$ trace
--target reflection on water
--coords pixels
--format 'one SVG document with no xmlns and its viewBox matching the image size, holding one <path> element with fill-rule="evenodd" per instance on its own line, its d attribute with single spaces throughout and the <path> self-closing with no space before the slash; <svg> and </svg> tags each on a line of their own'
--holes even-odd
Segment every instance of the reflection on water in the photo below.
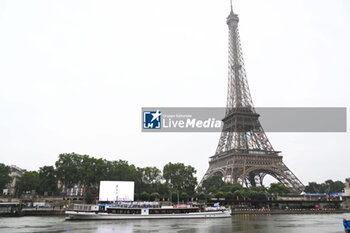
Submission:
<svg viewBox="0 0 350 233">
<path fill-rule="evenodd" d="M 153 232 L 210 233 L 226 233 L 230 232 L 245 233 L 281 233 L 318 233 L 322 232 L 337 233 L 343 233 L 342 218 L 350 218 L 350 214 L 342 215 L 267 215 L 261 216 L 255 215 L 247 215 L 233 216 L 232 218 L 218 219 L 199 219 L 195 220 L 191 219 L 173 220 L 134 220 L 102 221 L 86 221 L 68 222 L 64 221 L 64 217 L 31 217 L 9 218 L 0 218 L 0 232 L 8 233 L 29 232 L 33 233 L 40 232 L 63 232 L 86 233 L 102 233 L 123 232 L 127 233 L 140 232 Z"/>
</svg>

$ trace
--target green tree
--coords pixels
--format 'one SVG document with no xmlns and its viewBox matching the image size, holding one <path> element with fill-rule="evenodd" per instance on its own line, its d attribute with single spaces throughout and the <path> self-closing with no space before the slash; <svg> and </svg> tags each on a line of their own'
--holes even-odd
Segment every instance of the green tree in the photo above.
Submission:
<svg viewBox="0 0 350 233">
<path fill-rule="evenodd" d="M 268 191 L 269 193 L 274 194 L 283 194 L 290 193 L 290 191 L 286 186 L 281 183 L 271 183 L 269 188 Z"/>
<path fill-rule="evenodd" d="M 225 192 L 231 192 L 233 185 L 234 184 L 224 184 L 220 189 L 220 191 Z"/>
<path fill-rule="evenodd" d="M 172 202 L 177 202 L 178 198 L 178 192 L 172 192 L 171 194 L 171 198 Z"/>
<path fill-rule="evenodd" d="M 232 192 L 225 192 L 224 195 L 226 201 L 233 201 L 234 200 L 234 196 Z"/>
<path fill-rule="evenodd" d="M 307 193 L 320 193 L 324 190 L 321 190 L 321 185 L 320 185 L 315 182 L 308 182 L 310 183 L 306 186 L 304 191 Z"/>
<path fill-rule="evenodd" d="M 329 193 L 334 193 L 343 192 L 344 188 L 345 188 L 345 184 L 343 182 L 339 181 L 335 181 L 335 182 L 332 180 L 328 180 L 323 183 L 327 184 L 329 187 Z"/>
<path fill-rule="evenodd" d="M 266 192 L 267 191 L 265 187 L 263 186 L 254 186 L 256 187 L 253 186 L 249 188 L 251 191 L 264 192 Z"/>
<path fill-rule="evenodd" d="M 344 183 L 340 181 L 335 181 L 331 189 L 331 192 L 343 192 L 345 187 L 345 183 Z"/>
<path fill-rule="evenodd" d="M 248 196 L 251 200 L 256 201 L 263 201 L 267 200 L 267 197 L 265 193 L 264 192 L 256 191 L 252 191 L 248 194 L 250 195 Z"/>
<path fill-rule="evenodd" d="M 248 188 L 244 188 L 240 190 L 241 193 L 243 198 L 250 198 L 250 197 L 252 190 Z"/>
<path fill-rule="evenodd" d="M 209 192 L 209 190 L 211 187 L 215 187 L 215 190 L 217 190 L 221 188 L 224 184 L 223 179 L 222 181 L 222 176 L 218 175 L 214 175 L 210 177 L 203 181 L 202 186 L 203 188 Z"/>
<path fill-rule="evenodd" d="M 81 178 L 81 173 L 80 175 L 81 168 L 82 156 L 78 154 L 74 153 L 67 153 L 63 154 L 60 154 L 58 159 L 55 164 L 56 166 L 56 171 L 57 177 L 62 183 L 65 187 L 66 188 L 72 188 L 74 185 L 79 183 Z"/>
<path fill-rule="evenodd" d="M 82 155 L 81 158 L 81 162 L 79 165 L 78 170 L 80 179 L 79 180 L 80 184 L 87 189 L 87 188 L 92 187 L 96 187 L 98 186 L 100 181 L 103 180 L 107 179 L 108 175 L 107 174 L 108 169 L 107 168 L 107 161 L 103 159 L 99 159 L 86 155 Z"/>
<path fill-rule="evenodd" d="M 223 198 L 224 197 L 224 193 L 220 191 L 216 193 L 215 196 L 217 198 Z"/>
<path fill-rule="evenodd" d="M 135 180 L 137 176 L 136 171 L 137 173 L 136 167 L 133 165 L 129 165 L 127 161 L 123 160 L 117 160 L 119 161 L 114 161 L 108 162 L 108 170 L 106 179 L 109 180 L 113 180 L 126 181 Z"/>
<path fill-rule="evenodd" d="M 104 159 L 99 159 L 92 157 L 88 155 L 82 155 L 74 153 L 67 153 L 65 154 L 60 154 L 58 159 L 55 164 L 56 166 L 56 171 L 57 179 L 63 184 L 65 188 L 71 188 L 75 185 L 81 185 L 84 189 L 86 194 L 89 188 L 96 188 L 101 180 L 128 180 L 123 177 L 119 177 L 119 175 L 124 176 L 134 174 L 128 170 L 129 166 L 126 161 L 114 161 L 110 162 Z M 126 169 L 118 169 L 121 167 L 126 167 Z M 118 177 L 120 179 L 114 179 Z"/>
<path fill-rule="evenodd" d="M 188 201 L 189 195 L 185 192 L 181 192 L 180 196 L 180 200 L 186 202 Z"/>
<path fill-rule="evenodd" d="M 146 192 L 142 192 L 140 196 L 140 199 L 143 201 L 148 201 L 150 197 L 150 195 Z"/>
<path fill-rule="evenodd" d="M 160 197 L 159 193 L 155 192 L 153 193 L 151 193 L 150 198 L 151 201 L 155 201 L 155 200 L 160 198 Z"/>
<path fill-rule="evenodd" d="M 28 171 L 30 172 L 25 172 L 19 181 L 18 186 L 21 194 L 22 193 L 26 191 L 30 191 L 34 190 L 37 192 L 39 191 L 40 185 L 40 180 L 38 172 L 34 171 Z"/>
<path fill-rule="evenodd" d="M 178 191 L 183 191 L 190 195 L 194 195 L 194 190 L 197 184 L 197 180 L 195 176 L 194 175 L 196 174 L 196 170 L 191 166 L 186 166 L 182 163 L 178 163 L 172 164 L 173 163 L 169 163 L 164 166 L 163 171 L 163 177 L 167 183 L 171 185 L 171 187 Z"/>
<path fill-rule="evenodd" d="M 52 166 L 44 166 L 39 169 L 39 191 L 42 195 L 45 192 L 47 192 L 51 194 L 56 192 L 57 190 L 57 180 L 54 167 Z"/>
<path fill-rule="evenodd" d="M 144 168 L 137 168 L 136 171 L 137 176 L 135 180 L 135 187 L 136 185 L 135 191 L 139 192 L 141 191 L 145 191 L 149 193 L 157 192 L 158 186 L 160 185 L 162 177 L 161 172 L 158 168 L 154 167 L 146 167 Z"/>
<path fill-rule="evenodd" d="M 201 201 L 205 200 L 206 195 L 204 195 L 206 194 L 202 192 L 198 194 L 198 200 L 202 200 Z"/>
<path fill-rule="evenodd" d="M 213 194 L 218 192 L 218 188 L 216 186 L 212 186 L 207 189 L 205 189 L 205 192 L 209 194 Z"/>
<path fill-rule="evenodd" d="M 94 170 L 95 176 L 96 176 L 94 181 L 94 185 L 98 187 L 101 180 L 107 180 L 108 178 L 107 167 L 108 169 L 108 161 L 104 159 L 98 158 L 100 159 L 95 159 Z"/>
<path fill-rule="evenodd" d="M 319 184 L 315 182 L 308 182 L 310 183 L 306 186 L 304 191 L 307 193 L 325 193 L 330 194 L 328 193 L 342 192 L 345 186 L 345 185 L 343 182 L 339 181 L 328 180 L 323 183 Z"/>
<path fill-rule="evenodd" d="M 161 172 L 158 168 L 154 167 L 146 167 L 141 169 L 142 173 L 142 179 L 143 183 L 148 184 L 155 184 L 160 183 L 161 179 L 162 179 Z"/>
<path fill-rule="evenodd" d="M 0 191 L 2 192 L 3 189 L 7 187 L 6 186 L 10 183 L 12 179 L 10 175 L 11 171 L 10 167 L 5 165 L 5 164 L 0 163 Z"/>
<path fill-rule="evenodd" d="M 241 184 L 235 183 L 236 184 L 232 184 L 231 187 L 231 192 L 234 193 L 236 191 L 242 190 L 243 188 Z"/>
<path fill-rule="evenodd" d="M 147 190 L 146 187 L 147 186 L 144 182 L 143 184 L 142 177 L 142 168 L 137 167 L 136 169 L 135 167 L 135 171 L 133 177 L 134 177 L 133 181 L 135 182 L 135 193 L 136 193 L 140 196 L 143 191 Z"/>
<path fill-rule="evenodd" d="M 168 197 L 169 195 L 170 188 L 169 184 L 164 183 L 160 183 L 158 184 L 157 185 L 157 191 L 160 195 L 164 197 L 164 196 Z"/>
</svg>

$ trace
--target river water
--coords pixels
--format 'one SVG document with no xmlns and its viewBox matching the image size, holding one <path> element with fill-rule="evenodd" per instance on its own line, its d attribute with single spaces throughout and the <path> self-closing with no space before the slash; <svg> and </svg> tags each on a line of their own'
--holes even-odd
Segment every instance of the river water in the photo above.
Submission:
<svg viewBox="0 0 350 233">
<path fill-rule="evenodd" d="M 350 218 L 350 214 L 331 214 L 329 215 L 246 215 L 232 216 L 232 218 L 216 219 L 203 219 L 195 220 L 191 219 L 173 220 L 140 220 L 96 221 L 65 221 L 63 217 L 24 217 L 0 218 L 0 232 L 8 233 L 29 232 L 33 233 L 60 232 L 87 233 L 100 233 L 123 232 L 129 233 L 136 232 L 173 232 L 190 233 L 194 232 L 203 233 L 226 233 L 230 232 L 245 233 L 306 233 L 319 233 L 323 232 L 340 233 L 344 233 L 342 222 L 342 218 Z"/>
</svg>

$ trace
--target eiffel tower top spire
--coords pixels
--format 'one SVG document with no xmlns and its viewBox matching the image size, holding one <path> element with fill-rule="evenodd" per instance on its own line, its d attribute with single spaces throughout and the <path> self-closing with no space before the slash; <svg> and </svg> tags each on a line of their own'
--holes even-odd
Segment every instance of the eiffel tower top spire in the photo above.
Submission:
<svg viewBox="0 0 350 233">
<path fill-rule="evenodd" d="M 247 80 L 243 56 L 239 34 L 238 25 L 239 19 L 238 15 L 233 12 L 232 1 L 231 2 L 231 9 L 230 13 L 227 18 L 226 22 L 228 26 L 229 30 L 229 34 L 228 63 L 228 78 L 227 101 L 227 105 L 226 116 L 230 115 L 233 109 L 239 108 L 243 108 L 250 109 L 250 111 L 254 112 L 253 104 Z"/>
<path fill-rule="evenodd" d="M 239 20 L 238 15 L 233 12 L 233 9 L 232 0 L 230 0 L 230 8 L 231 10 L 229 16 L 227 18 L 227 23 L 229 26 L 229 23 L 233 23 L 237 24 L 234 26 L 237 26 Z"/>
</svg>

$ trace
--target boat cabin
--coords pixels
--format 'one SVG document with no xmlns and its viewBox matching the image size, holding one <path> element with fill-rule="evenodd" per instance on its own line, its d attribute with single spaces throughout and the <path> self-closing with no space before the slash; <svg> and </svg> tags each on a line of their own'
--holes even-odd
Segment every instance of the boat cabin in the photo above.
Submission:
<svg viewBox="0 0 350 233">
<path fill-rule="evenodd" d="M 139 215 L 166 214 L 178 214 L 191 213 L 200 212 L 200 208 L 122 208 L 114 207 L 110 207 L 108 208 L 107 209 L 107 213 L 114 214 L 132 214 Z"/>
</svg>

